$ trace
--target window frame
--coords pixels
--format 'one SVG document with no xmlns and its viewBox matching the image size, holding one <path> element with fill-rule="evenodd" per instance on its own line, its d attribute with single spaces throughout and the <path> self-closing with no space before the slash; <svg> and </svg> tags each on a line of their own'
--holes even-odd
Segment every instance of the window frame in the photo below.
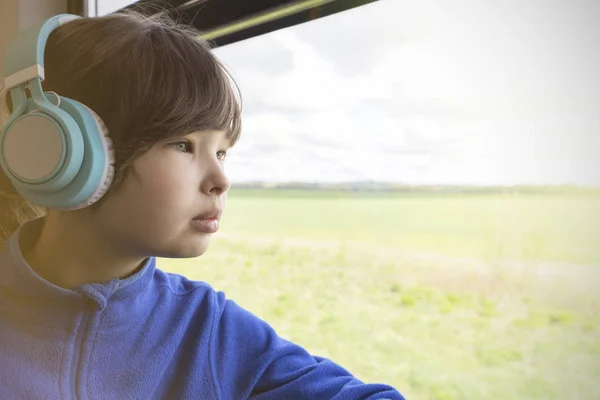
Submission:
<svg viewBox="0 0 600 400">
<path fill-rule="evenodd" d="M 178 19 L 189 23 L 202 33 L 203 38 L 210 40 L 214 48 L 241 41 L 282 29 L 321 18 L 374 2 L 379 0 L 255 0 L 251 2 L 247 0 L 139 0 L 130 5 L 115 11 L 119 12 L 130 9 L 145 12 L 151 9 L 157 11 L 166 9 L 169 13 L 176 15 Z M 99 0 L 67 0 L 69 13 L 90 17 L 97 16 Z"/>
</svg>

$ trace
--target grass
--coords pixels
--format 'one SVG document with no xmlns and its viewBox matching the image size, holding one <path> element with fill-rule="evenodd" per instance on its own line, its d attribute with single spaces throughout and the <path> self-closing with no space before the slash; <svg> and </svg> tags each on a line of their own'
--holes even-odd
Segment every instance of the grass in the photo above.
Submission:
<svg viewBox="0 0 600 400">
<path fill-rule="evenodd" d="M 304 239 L 356 241 L 377 245 L 469 257 L 510 257 L 600 265 L 600 195 L 580 196 L 569 194 L 525 196 L 478 195 L 437 197 L 432 195 L 403 197 L 399 195 L 366 196 L 314 195 L 308 197 L 291 192 L 288 196 L 267 191 L 260 196 L 254 192 L 234 194 L 227 215 L 225 231 L 244 235 L 253 232 L 257 235 L 272 237 L 292 236 Z"/>
<path fill-rule="evenodd" d="M 274 326 L 280 334 L 307 348 L 311 353 L 330 357 L 365 381 L 391 383 L 412 400 L 497 399 L 600 399 L 600 289 L 600 196 L 552 195 L 509 197 L 494 195 L 444 196 L 355 196 L 266 192 L 233 192 L 223 228 L 206 255 L 196 260 L 161 260 L 161 268 L 208 282 Z"/>
</svg>

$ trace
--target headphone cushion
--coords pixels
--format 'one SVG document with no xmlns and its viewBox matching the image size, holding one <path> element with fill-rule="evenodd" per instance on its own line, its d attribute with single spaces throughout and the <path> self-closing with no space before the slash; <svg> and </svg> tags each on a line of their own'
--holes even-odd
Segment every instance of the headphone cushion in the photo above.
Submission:
<svg viewBox="0 0 600 400">
<path fill-rule="evenodd" d="M 107 128 L 100 116 L 88 107 L 72 99 L 60 96 L 59 108 L 65 111 L 77 122 L 80 129 L 84 147 L 84 155 L 81 167 L 77 175 L 69 185 L 59 191 L 48 196 L 47 203 L 51 203 L 52 207 L 63 210 L 76 210 L 92 205 L 103 197 L 110 187 L 114 176 L 114 164 L 115 158 L 113 145 Z"/>
<path fill-rule="evenodd" d="M 109 190 L 113 181 L 115 172 L 115 158 L 114 145 L 109 135 L 108 129 L 100 116 L 87 106 L 85 106 L 96 122 L 99 136 L 104 150 L 105 158 L 105 169 L 97 189 L 90 197 L 80 204 L 79 208 L 83 208 L 92 205 L 101 199 Z"/>
</svg>

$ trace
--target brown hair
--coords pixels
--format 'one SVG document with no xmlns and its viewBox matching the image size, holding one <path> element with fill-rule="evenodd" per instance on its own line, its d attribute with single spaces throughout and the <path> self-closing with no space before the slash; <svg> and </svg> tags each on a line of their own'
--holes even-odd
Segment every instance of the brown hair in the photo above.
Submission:
<svg viewBox="0 0 600 400">
<path fill-rule="evenodd" d="M 44 54 L 46 78 L 43 84 L 44 89 L 78 101 L 88 106 L 102 118 L 109 131 L 115 147 L 116 171 L 111 191 L 115 190 L 131 170 L 131 163 L 158 142 L 172 137 L 198 131 L 213 129 L 226 131 L 232 144 L 238 140 L 241 128 L 241 102 L 238 88 L 227 70 L 212 53 L 209 43 L 199 38 L 199 33 L 190 27 L 177 23 L 164 13 L 151 17 L 132 12 L 127 12 L 92 18 L 76 19 L 56 29 L 49 37 Z M 34 217 L 43 215 L 43 210 L 20 199 L 4 173 L 0 169 L 0 245 L 20 224 Z M 7 109 L 11 111 L 10 92 L 6 96 Z"/>
</svg>

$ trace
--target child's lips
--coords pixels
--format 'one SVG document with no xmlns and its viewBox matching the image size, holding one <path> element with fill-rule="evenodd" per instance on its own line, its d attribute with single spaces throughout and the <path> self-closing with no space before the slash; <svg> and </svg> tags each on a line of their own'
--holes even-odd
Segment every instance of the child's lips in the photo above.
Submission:
<svg viewBox="0 0 600 400">
<path fill-rule="evenodd" d="M 193 218 L 193 220 L 220 220 L 222 214 L 222 210 L 219 208 L 214 208 L 204 213 L 200 214 Z"/>
<path fill-rule="evenodd" d="M 207 233 L 214 233 L 218 231 L 220 223 L 220 219 L 223 211 L 219 208 L 215 208 L 197 216 L 192 219 L 192 223 L 194 227 L 202 232 Z"/>
<path fill-rule="evenodd" d="M 193 219 L 192 221 L 192 225 L 197 229 L 202 232 L 207 233 L 215 233 L 219 230 L 219 226 L 220 224 L 218 219 Z"/>
</svg>

